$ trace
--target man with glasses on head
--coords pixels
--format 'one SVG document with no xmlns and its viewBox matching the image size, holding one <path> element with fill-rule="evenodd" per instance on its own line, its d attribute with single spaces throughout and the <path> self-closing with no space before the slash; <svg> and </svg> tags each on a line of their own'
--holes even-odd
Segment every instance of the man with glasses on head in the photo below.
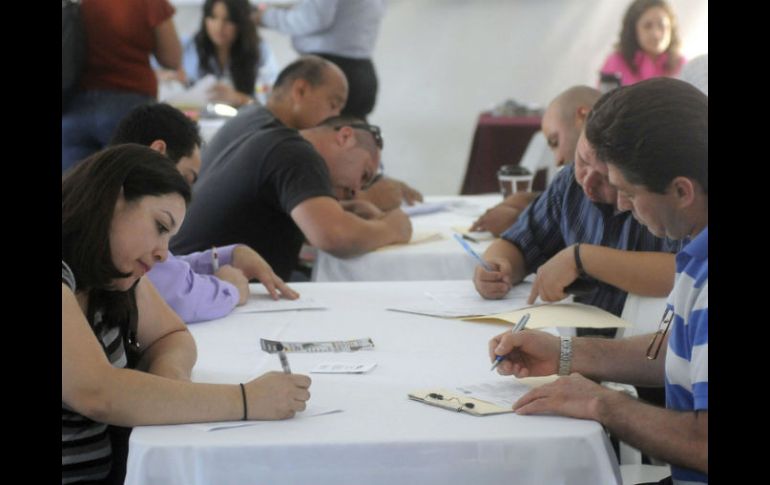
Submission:
<svg viewBox="0 0 770 485">
<path fill-rule="evenodd" d="M 514 404 L 514 410 L 521 414 L 549 413 L 599 421 L 614 435 L 645 453 L 672 464 L 672 477 L 659 483 L 690 484 L 708 482 L 708 97 L 686 82 L 668 78 L 655 78 L 609 92 L 599 99 L 587 121 L 586 141 L 598 158 L 608 164 L 609 182 L 617 191 L 618 207 L 632 211 L 635 218 L 657 236 L 687 241 L 686 246 L 676 256 L 676 279 L 658 330 L 654 335 L 639 336 L 618 340 L 560 337 L 537 331 L 507 332 L 492 339 L 489 345 L 489 357 L 505 356 L 498 373 L 520 377 L 557 374 L 565 377 L 531 391 Z M 665 384 L 666 408 L 656 407 L 599 385 L 600 380 L 651 386 Z"/>
<path fill-rule="evenodd" d="M 386 213 L 369 214 L 369 220 L 344 210 L 340 202 L 354 198 L 358 192 L 372 183 L 378 173 L 382 138 L 378 128 L 356 118 L 346 117 L 331 117 L 318 126 L 299 131 L 287 127 L 279 122 L 270 121 L 236 139 L 214 158 L 205 162 L 193 192 L 193 201 L 188 208 L 186 223 L 171 243 L 173 251 L 186 253 L 238 242 L 247 244 L 262 255 L 278 276 L 287 280 L 295 267 L 302 243 L 306 240 L 313 246 L 339 257 L 355 256 L 385 245 L 410 241 L 412 231 L 410 220 L 403 211 L 397 209 Z"/>
</svg>

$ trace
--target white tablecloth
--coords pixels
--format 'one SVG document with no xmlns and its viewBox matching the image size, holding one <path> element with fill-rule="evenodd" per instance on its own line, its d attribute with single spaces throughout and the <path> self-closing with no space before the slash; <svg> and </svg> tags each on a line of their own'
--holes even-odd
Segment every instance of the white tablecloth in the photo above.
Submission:
<svg viewBox="0 0 770 485">
<path fill-rule="evenodd" d="M 443 239 L 437 241 L 383 248 L 354 258 L 338 258 L 319 250 L 313 269 L 312 281 L 387 281 L 471 279 L 477 262 L 452 238 L 452 227 L 459 226 L 467 228 L 487 209 L 501 202 L 502 198 L 498 193 L 472 196 L 427 196 L 426 203 L 447 203 L 453 206 L 444 211 L 411 217 L 413 231 L 417 234 L 440 233 Z M 491 243 L 490 240 L 478 243 L 469 243 L 481 255 Z"/>
<path fill-rule="evenodd" d="M 260 422 L 253 426 L 206 432 L 187 425 L 136 427 L 131 436 L 126 485 L 266 484 L 364 485 L 526 484 L 619 484 L 619 469 L 606 434 L 597 422 L 549 416 L 520 416 L 513 414 L 479 417 L 449 411 L 408 400 L 407 393 L 420 388 L 457 386 L 504 378 L 490 372 L 486 351 L 488 339 L 506 327 L 496 325 L 449 320 L 388 311 L 384 308 L 416 301 L 426 291 L 470 289 L 471 281 L 385 283 L 309 283 L 292 285 L 302 294 L 327 304 L 328 310 L 233 315 L 221 320 L 190 325 L 200 354 L 193 375 L 193 381 L 239 383 L 270 370 L 280 370 L 279 358 L 259 350 L 259 337 L 297 341 L 372 338 L 376 349 L 354 353 L 287 354 L 294 372 L 306 374 L 318 362 L 377 362 L 375 370 L 363 375 L 312 374 L 311 405 L 318 408 L 341 408 L 342 413 L 272 422 Z"/>
</svg>

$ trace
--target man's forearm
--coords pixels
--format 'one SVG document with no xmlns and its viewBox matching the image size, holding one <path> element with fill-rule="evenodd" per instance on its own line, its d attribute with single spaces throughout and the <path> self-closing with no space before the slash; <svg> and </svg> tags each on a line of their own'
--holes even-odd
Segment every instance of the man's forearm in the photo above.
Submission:
<svg viewBox="0 0 770 485">
<path fill-rule="evenodd" d="M 384 218 L 376 220 L 365 220 L 351 214 L 351 217 L 357 218 L 349 227 L 342 231 L 338 232 L 334 243 L 320 248 L 338 257 L 351 257 L 365 253 L 386 245 L 401 242 L 398 231 L 386 220 L 388 216 Z"/>
<path fill-rule="evenodd" d="M 517 210 L 522 211 L 535 199 L 543 192 L 518 192 L 505 198 L 501 204 L 511 208 L 519 209 Z"/>
<path fill-rule="evenodd" d="M 663 349 L 657 359 L 651 360 L 646 358 L 646 350 L 653 335 L 649 334 L 622 339 L 610 339 L 583 337 L 573 339 L 572 345 L 573 357 L 571 370 L 596 381 L 609 381 L 644 386 L 664 386 L 665 351 Z M 668 341 L 663 341 L 664 347 Z"/>
<path fill-rule="evenodd" d="M 613 435 L 647 454 L 672 464 L 708 473 L 708 411 L 680 411 L 671 410 L 647 404 L 619 392 L 610 392 L 601 396 L 599 406 L 599 421 L 610 430 Z"/>
<path fill-rule="evenodd" d="M 666 297 L 673 288 L 675 273 L 675 259 L 673 254 L 661 252 L 626 251 L 600 246 L 585 244 L 580 244 L 580 256 L 584 269 L 590 276 L 628 292 L 643 296 L 654 297 Z"/>
</svg>

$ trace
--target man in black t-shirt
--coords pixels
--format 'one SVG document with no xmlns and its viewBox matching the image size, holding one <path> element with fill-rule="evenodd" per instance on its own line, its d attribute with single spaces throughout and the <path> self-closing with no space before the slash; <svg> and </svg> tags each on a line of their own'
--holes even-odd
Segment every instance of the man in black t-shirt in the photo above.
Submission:
<svg viewBox="0 0 770 485">
<path fill-rule="evenodd" d="M 303 240 L 320 249 L 339 257 L 354 256 L 388 244 L 407 242 L 411 236 L 411 224 L 408 217 L 399 208 L 368 220 L 344 210 L 338 201 L 351 199 L 375 177 L 379 165 L 382 140 L 378 128 L 354 118 L 336 117 L 327 120 L 319 126 L 298 132 L 285 126 L 266 110 L 255 118 L 252 133 L 245 133 L 227 146 L 214 158 L 205 162 L 194 190 L 193 200 L 188 209 L 185 223 L 171 244 L 173 252 L 186 253 L 238 242 L 247 244 L 261 254 L 279 276 L 288 279 L 297 259 Z"/>
</svg>

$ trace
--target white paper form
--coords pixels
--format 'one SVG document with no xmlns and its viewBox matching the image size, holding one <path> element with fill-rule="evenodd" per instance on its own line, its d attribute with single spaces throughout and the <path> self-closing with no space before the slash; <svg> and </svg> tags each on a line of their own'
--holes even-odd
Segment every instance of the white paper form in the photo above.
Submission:
<svg viewBox="0 0 770 485">
<path fill-rule="evenodd" d="M 491 403 L 500 407 L 511 409 L 514 403 L 532 389 L 532 387 L 513 378 L 502 380 L 488 381 L 480 383 L 461 386 L 457 386 L 455 389 L 465 395 L 473 398 Z"/>
<path fill-rule="evenodd" d="M 223 422 L 218 422 L 198 423 L 186 424 L 185 426 L 207 432 L 258 425 L 265 421 L 227 421 Z M 325 408 L 315 408 L 312 404 L 308 404 L 306 410 L 296 413 L 293 419 L 300 419 L 313 417 L 343 412 L 343 409 Z"/>
<path fill-rule="evenodd" d="M 233 314 L 249 313 L 270 312 L 325 309 L 327 306 L 313 298 L 307 297 L 301 297 L 295 300 L 290 300 L 283 298 L 276 300 L 267 295 L 251 295 L 245 305 L 237 307 L 233 310 Z"/>
<path fill-rule="evenodd" d="M 488 300 L 481 297 L 475 289 L 471 286 L 464 290 L 456 291 L 436 291 L 424 293 L 425 299 L 419 303 L 390 308 L 387 310 L 433 316 L 455 318 L 486 315 L 507 312 L 527 306 L 526 300 L 531 292 L 532 283 L 522 282 L 512 288 L 510 292 L 503 298 L 499 300 Z"/>
</svg>

